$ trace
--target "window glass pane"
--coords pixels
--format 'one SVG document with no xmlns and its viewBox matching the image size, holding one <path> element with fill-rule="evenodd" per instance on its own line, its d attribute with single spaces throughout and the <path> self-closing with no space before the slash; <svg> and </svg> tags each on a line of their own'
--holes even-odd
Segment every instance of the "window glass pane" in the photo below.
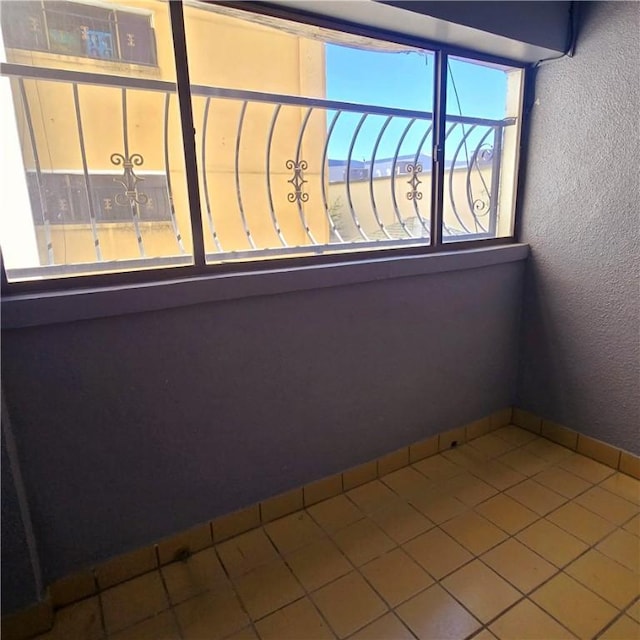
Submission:
<svg viewBox="0 0 640 640">
<path fill-rule="evenodd" d="M 4 143 L 0 190 L 11 198 L 0 214 L 0 240 L 9 280 L 15 280 L 192 264 L 191 230 L 175 75 L 168 4 L 159 0 L 140 0 L 132 3 L 118 2 L 113 11 L 105 1 L 98 6 L 69 2 L 30 3 L 1 2 L 4 46 L 0 48 L 8 64 L 0 81 L 1 137 Z M 16 41 L 7 25 L 15 18 L 38 18 L 46 26 L 47 46 L 38 49 L 21 33 Z M 34 71 L 28 78 L 22 76 L 10 63 L 28 64 Z M 155 32 L 159 33 L 158 67 L 140 65 L 156 61 Z M 130 43 L 125 58 L 121 52 L 122 36 Z M 84 72 L 81 76 L 61 76 L 62 72 Z M 21 4 L 35 7 L 21 13 Z M 101 81 L 108 74 L 110 86 Z"/>
<path fill-rule="evenodd" d="M 443 242 L 509 236 L 513 235 L 513 228 L 517 158 L 520 133 L 520 116 L 522 96 L 522 70 L 450 57 L 448 65 L 445 156 L 443 202 Z"/>
<path fill-rule="evenodd" d="M 406 46 L 373 40 L 223 7 L 192 2 L 185 6 L 185 17 L 207 257 L 208 262 L 257 259 L 430 243 L 433 82 L 433 53 Z"/>
</svg>

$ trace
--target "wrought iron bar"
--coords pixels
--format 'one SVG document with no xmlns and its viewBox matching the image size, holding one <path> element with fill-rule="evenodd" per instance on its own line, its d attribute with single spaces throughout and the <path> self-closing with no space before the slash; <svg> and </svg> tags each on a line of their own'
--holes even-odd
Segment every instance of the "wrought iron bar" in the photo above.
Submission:
<svg viewBox="0 0 640 640">
<path fill-rule="evenodd" d="M 282 246 L 287 246 L 287 243 L 282 233 L 275 211 L 272 194 L 271 181 L 271 154 L 272 142 L 276 123 L 281 109 L 281 105 L 275 105 L 267 137 L 265 164 L 265 172 L 266 184 L 269 208 L 270 215 L 274 228 Z"/>
<path fill-rule="evenodd" d="M 146 194 L 138 194 L 136 186 L 139 180 L 133 171 L 133 166 L 140 166 L 143 162 L 143 158 L 138 153 L 130 157 L 129 152 L 127 102 L 126 88 L 121 88 L 122 100 L 123 140 L 124 155 L 117 153 L 112 154 L 111 161 L 116 166 L 123 165 L 124 173 L 123 180 L 113 180 L 121 183 L 125 187 L 124 199 L 122 194 L 118 194 L 115 199 L 117 204 L 124 206 L 128 203 L 131 209 L 132 219 L 134 229 L 138 245 L 139 252 L 141 257 L 145 257 L 145 253 L 143 240 L 139 224 L 139 203 L 144 204 L 147 200 Z M 144 196 L 141 200 L 140 196 Z"/>
<path fill-rule="evenodd" d="M 424 169 L 419 163 L 419 158 L 423 147 L 429 135 L 433 129 L 433 124 L 430 124 L 418 145 L 412 166 L 417 169 L 419 166 L 419 171 L 416 172 L 419 173 Z M 408 198 L 413 201 L 415 213 L 422 226 L 427 233 L 427 237 L 430 237 L 431 231 L 428 222 L 424 220 L 419 210 L 418 200 L 422 199 L 422 194 L 416 190 L 415 193 L 420 193 L 420 197 Z M 420 184 L 419 179 L 417 184 Z"/>
<path fill-rule="evenodd" d="M 478 158 L 481 153 L 484 142 L 493 130 L 489 128 L 477 145 L 472 154 L 471 160 L 468 165 L 466 182 L 467 200 L 470 211 L 474 219 L 476 226 L 475 232 L 478 232 L 478 225 L 482 231 L 486 231 L 485 227 L 478 218 L 485 215 L 491 210 L 491 195 L 488 187 L 478 163 Z M 471 182 L 471 173 L 474 167 L 478 170 L 478 174 L 488 199 L 487 203 L 481 198 L 475 198 L 473 194 L 473 188 Z"/>
<path fill-rule="evenodd" d="M 379 215 L 376 203 L 373 185 L 373 170 L 375 166 L 375 161 L 377 154 L 378 148 L 384 133 L 394 116 L 388 116 L 382 126 L 374 144 L 370 163 L 371 169 L 369 173 L 369 190 L 372 206 L 373 213 L 377 223 L 382 231 L 388 239 L 393 239 L 387 231 L 385 226 L 382 222 Z"/>
<path fill-rule="evenodd" d="M 411 118 L 433 120 L 433 113 L 424 111 L 385 107 L 321 99 L 300 97 L 283 94 L 265 93 L 194 84 L 189 87 L 193 96 L 241 100 L 251 102 L 263 102 L 282 105 L 310 107 L 373 115 L 392 115 L 403 118 Z M 175 91 L 177 85 L 172 82 L 150 79 L 111 75 L 37 67 L 13 63 L 0 63 L 0 75 L 42 79 L 46 80 L 102 86 L 111 86 L 163 92 Z M 489 126 L 501 125 L 506 126 L 515 124 L 517 120 L 513 117 L 498 120 L 452 115 L 447 115 L 447 120 L 451 122 Z"/>
<path fill-rule="evenodd" d="M 364 113 L 361 117 L 354 131 L 349 148 L 347 158 L 346 181 L 347 198 L 352 219 L 358 231 L 365 241 L 370 240 L 362 228 L 354 209 L 351 191 L 351 166 L 353 150 L 359 133 L 369 114 Z"/>
<path fill-rule="evenodd" d="M 38 191 L 43 219 L 48 264 L 55 264 L 51 234 L 48 206 L 46 199 L 42 193 L 42 175 L 36 139 L 32 120 L 30 108 L 23 79 L 20 77 L 18 81 L 26 119 L 28 132 L 33 155 Z"/>
<path fill-rule="evenodd" d="M 235 178 L 238 204 L 241 218 L 248 241 L 252 249 L 256 249 L 257 248 L 251 234 L 247 221 L 244 210 L 241 192 L 240 182 L 239 161 L 240 148 L 243 125 L 248 102 L 245 100 L 242 105 L 239 117 L 236 139 L 235 168 Z"/>
<path fill-rule="evenodd" d="M 413 233 L 408 229 L 406 223 L 402 217 L 399 210 L 396 194 L 396 175 L 397 159 L 404 141 L 411 128 L 416 121 L 416 118 L 412 118 L 405 128 L 399 139 L 393 159 L 391 173 L 391 190 L 392 202 L 396 217 L 406 234 L 410 237 L 414 237 Z"/>
<path fill-rule="evenodd" d="M 309 108 L 306 113 L 302 121 L 297 143 L 295 161 L 288 160 L 286 163 L 287 168 L 294 171 L 294 177 L 287 181 L 294 186 L 295 190 L 293 194 L 289 193 L 287 197 L 290 202 L 296 202 L 300 219 L 307 235 L 313 244 L 318 244 L 311 231 L 304 212 L 303 204 L 309 200 L 309 194 L 303 191 L 304 185 L 307 181 L 304 178 L 304 171 L 308 168 L 308 164 L 306 160 L 301 159 L 302 140 L 312 112 L 314 108 Z"/>
<path fill-rule="evenodd" d="M 165 97 L 163 137 L 164 145 L 164 160 L 165 176 L 170 209 L 171 222 L 173 231 L 181 254 L 186 254 L 176 215 L 170 172 L 169 147 L 168 129 L 169 119 L 169 110 L 171 93 L 167 92 Z"/>
<path fill-rule="evenodd" d="M 89 175 L 87 161 L 83 127 L 81 115 L 78 86 L 75 82 L 73 88 L 74 103 L 78 133 L 81 156 L 89 213 L 91 229 L 95 252 L 97 261 L 101 262 L 103 258 L 102 255 L 96 222 L 96 216 L 92 191 Z"/>
<path fill-rule="evenodd" d="M 463 135 L 461 140 L 456 149 L 452 158 L 451 165 L 449 169 L 449 195 L 455 217 L 463 228 L 465 232 L 469 233 L 471 232 L 464 223 L 459 215 L 455 200 L 453 185 L 454 168 L 459 154 L 469 135 L 475 130 L 476 126 L 472 125 Z"/>
<path fill-rule="evenodd" d="M 206 145 L 210 102 L 211 98 L 207 97 L 203 116 L 202 137 L 201 148 L 202 146 L 202 164 L 203 186 L 208 225 L 213 240 L 218 251 L 223 250 L 220 243 L 213 219 L 210 201 L 206 160 Z"/>
<path fill-rule="evenodd" d="M 327 201 L 326 186 L 326 169 L 328 149 L 335 126 L 342 112 L 337 110 L 328 129 L 323 149 L 321 164 L 321 189 L 324 208 L 331 230 L 342 244 L 344 241 L 335 224 L 331 216 L 331 212 Z"/>
</svg>

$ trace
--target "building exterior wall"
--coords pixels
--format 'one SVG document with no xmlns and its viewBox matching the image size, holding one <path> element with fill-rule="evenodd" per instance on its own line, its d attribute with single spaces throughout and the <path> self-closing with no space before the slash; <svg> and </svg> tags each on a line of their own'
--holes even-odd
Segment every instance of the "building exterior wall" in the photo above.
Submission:
<svg viewBox="0 0 640 640">
<path fill-rule="evenodd" d="M 186 6 L 185 19 L 192 84 L 283 94 L 324 96 L 324 44 L 200 8 Z M 215 99 L 211 101 L 206 144 L 206 169 L 215 228 L 224 250 L 250 249 L 240 215 L 235 178 L 236 137 L 241 101 Z M 42 172 L 82 173 L 82 162 L 72 85 L 64 82 L 24 80 Z M 151 12 L 157 47 L 157 67 L 13 48 L 7 50 L 7 61 L 25 65 L 175 82 L 175 73 L 168 5 L 157 0 L 138 0 L 133 7 Z M 269 216 L 265 174 L 266 134 L 274 105 L 248 105 L 238 153 L 243 207 L 252 236 L 258 246 L 275 246 L 279 243 Z M 111 161 L 112 153 L 124 153 L 122 94 L 120 88 L 79 85 L 78 96 L 89 172 L 122 173 Z M 289 244 L 308 244 L 297 205 L 287 201 L 292 173 L 286 166 L 287 159 L 294 158 L 304 110 L 296 106 L 283 109 L 275 131 L 270 157 L 273 198 L 284 235 Z M 130 154 L 139 153 L 144 160 L 137 173 L 165 174 L 164 142 L 164 93 L 145 90 L 127 90 L 127 129 Z M 191 236 L 177 95 L 173 93 L 170 104 L 168 137 L 170 175 L 178 228 L 189 251 Z M 96 258 L 91 228 L 88 224 L 51 224 L 51 238 L 55 263 L 94 262 Z M 140 257 L 134 228 L 130 222 L 100 222 L 97 229 L 104 261 Z M 170 221 L 140 222 L 146 256 L 178 255 L 180 249 Z M 302 207 L 315 236 L 326 242 L 329 228 L 320 197 L 312 197 Z M 12 80 L 25 166 L 32 171 L 35 165 L 17 81 Z M 318 113 L 308 121 L 301 157 L 324 142 L 326 126 L 323 114 Z M 205 97 L 193 97 L 193 108 L 199 164 L 202 168 L 202 137 Z M 305 175 L 307 191 L 319 193 L 320 166 L 310 166 Z M 39 224 L 36 229 L 42 265 L 47 263 L 45 225 Z M 216 251 L 209 225 L 205 222 L 206 250 Z M 201 178 L 202 203 L 205 208 L 205 196 Z M 138 188 L 144 193 L 144 181 Z"/>
</svg>

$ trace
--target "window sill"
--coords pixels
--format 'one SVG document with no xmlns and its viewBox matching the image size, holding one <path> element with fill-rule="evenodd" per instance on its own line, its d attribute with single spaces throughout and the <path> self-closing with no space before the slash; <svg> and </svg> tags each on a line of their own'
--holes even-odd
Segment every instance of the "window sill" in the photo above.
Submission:
<svg viewBox="0 0 640 640">
<path fill-rule="evenodd" d="M 275 268 L 267 271 L 214 275 L 159 282 L 47 293 L 14 295 L 4 297 L 2 307 L 2 329 L 13 329 L 136 313 L 250 297 L 357 284 L 398 278 L 428 275 L 460 270 L 472 269 L 525 260 L 529 249 L 525 243 L 415 256 L 401 256 L 286 269 Z"/>
</svg>

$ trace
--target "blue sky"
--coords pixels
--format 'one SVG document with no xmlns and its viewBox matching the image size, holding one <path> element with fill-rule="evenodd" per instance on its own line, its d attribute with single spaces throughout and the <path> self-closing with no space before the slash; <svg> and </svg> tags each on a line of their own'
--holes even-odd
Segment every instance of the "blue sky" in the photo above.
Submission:
<svg viewBox="0 0 640 640">
<path fill-rule="evenodd" d="M 434 55 L 426 52 L 381 52 L 326 44 L 326 95 L 327 99 L 432 112 L 433 107 L 433 89 Z M 498 119 L 504 117 L 506 89 L 506 76 L 502 70 L 451 58 L 447 92 L 447 114 L 460 114 L 455 96 L 453 79 L 459 96 L 462 115 Z M 329 158 L 346 158 L 354 132 L 361 115 L 342 113 L 331 138 Z M 369 159 L 377 137 L 386 118 L 382 116 L 370 116 L 362 127 L 353 150 L 353 159 Z M 407 119 L 394 118 L 385 130 L 375 158 L 392 157 L 396 152 L 399 140 L 409 123 Z M 411 126 L 399 151 L 400 155 L 415 153 L 430 123 L 419 121 Z M 459 126 L 451 135 L 446 148 L 446 154 L 450 159 L 462 138 L 462 130 Z M 485 131 L 475 130 L 468 138 L 469 147 L 474 144 Z M 425 141 L 423 152 L 430 156 L 431 141 L 430 134 Z M 328 116 L 329 123 L 335 113 L 330 112 Z"/>
</svg>

